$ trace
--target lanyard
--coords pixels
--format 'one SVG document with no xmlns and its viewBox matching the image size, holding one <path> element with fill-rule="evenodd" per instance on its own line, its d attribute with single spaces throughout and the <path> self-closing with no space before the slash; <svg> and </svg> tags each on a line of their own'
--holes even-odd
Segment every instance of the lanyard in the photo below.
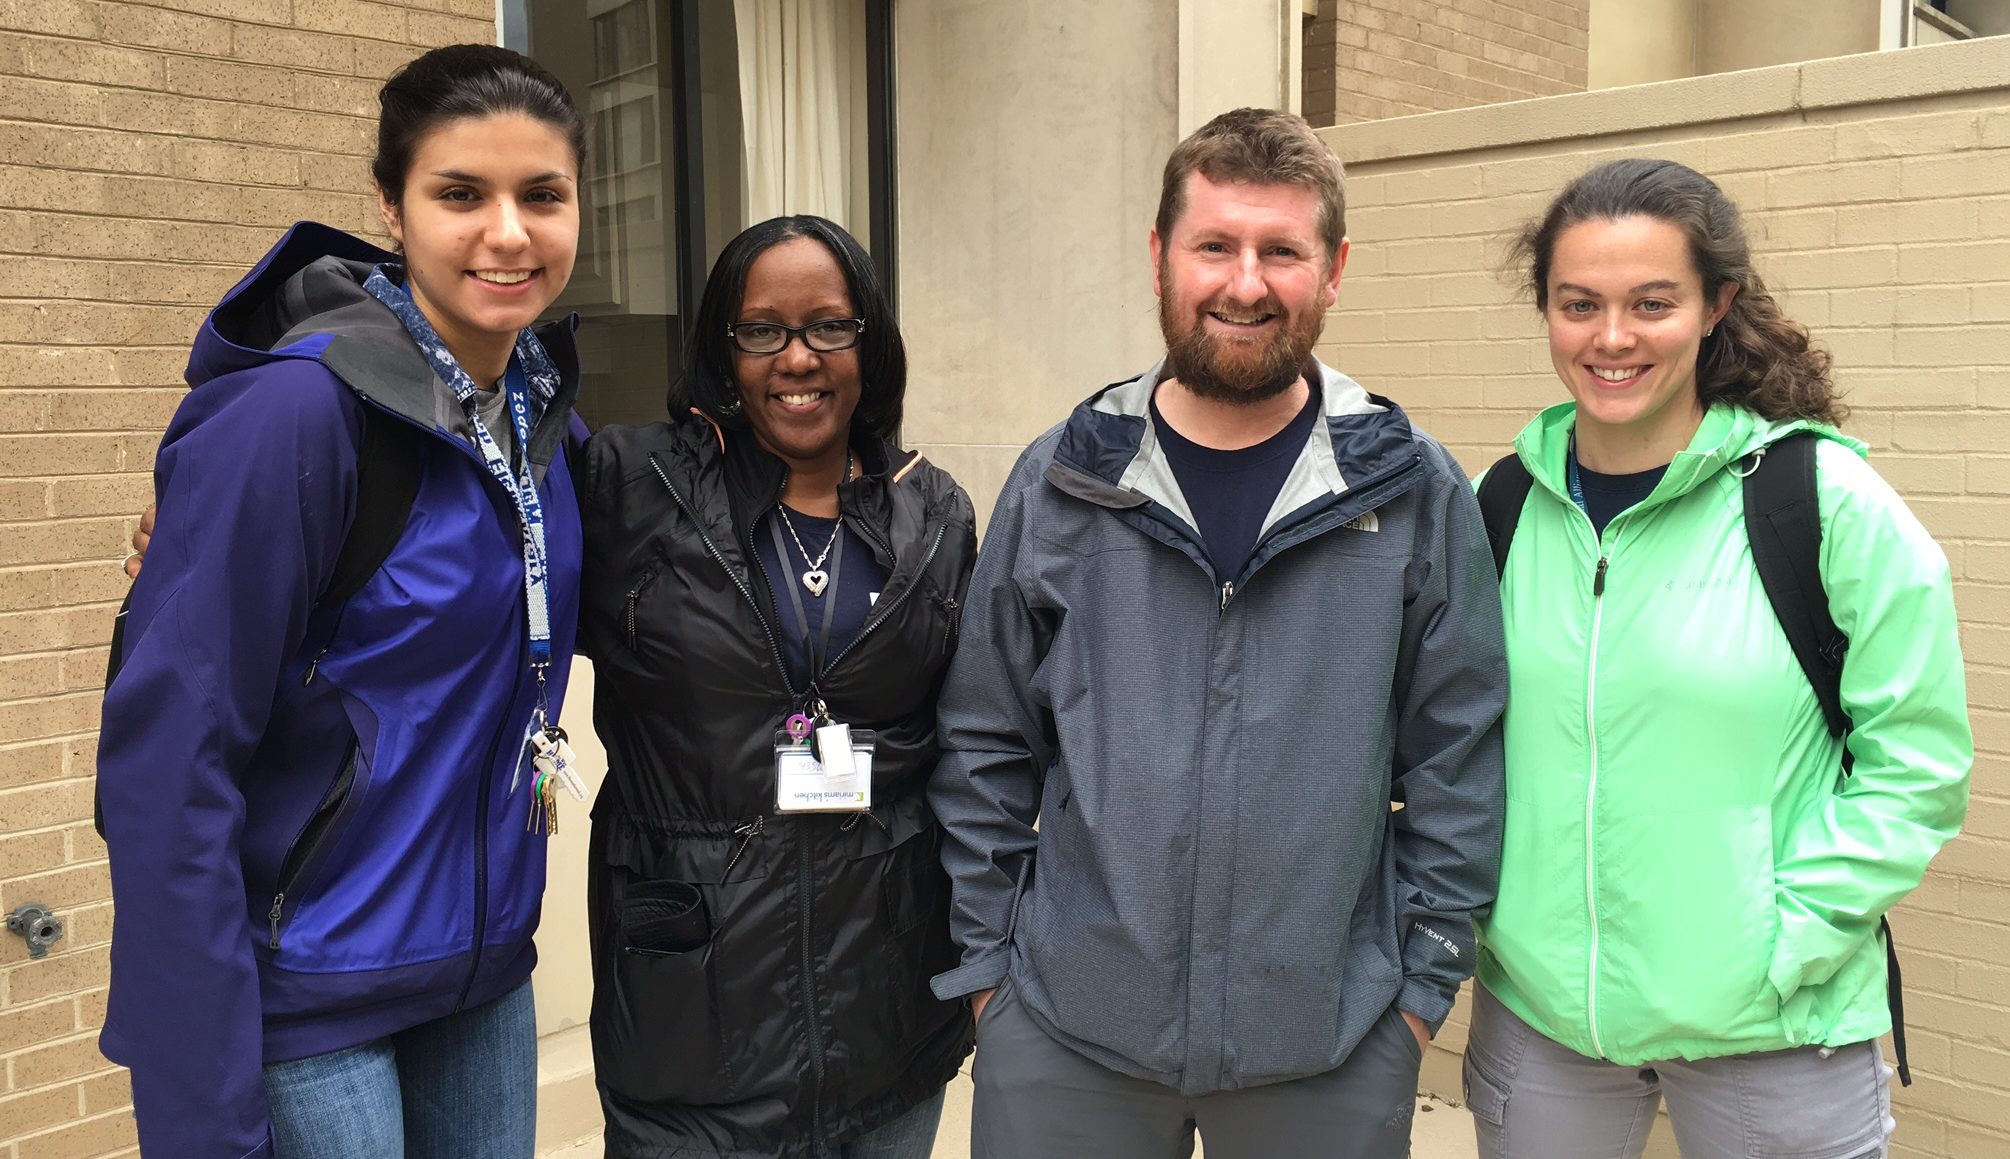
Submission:
<svg viewBox="0 0 2010 1159">
<path fill-rule="evenodd" d="M 1589 517 L 1588 503 L 1583 489 L 1579 466 L 1575 453 L 1574 434 L 1567 448 L 1566 480 L 1568 494 L 1575 505 Z"/>
<path fill-rule="evenodd" d="M 486 467 L 514 500 L 522 539 L 530 663 L 538 682 L 538 712 L 541 724 L 549 724 L 544 681 L 553 656 L 550 627 L 547 555 L 544 516 L 529 458 L 532 394 L 541 413 L 555 395 L 559 376 L 540 342 L 529 328 L 519 332 L 504 386 L 522 471 L 515 470 L 481 420 L 477 405 L 478 389 L 407 293 L 386 271 L 402 273 L 395 265 L 377 267 L 365 282 L 365 288 L 397 316 L 438 376 L 454 392 L 472 428 L 475 443 Z"/>
<path fill-rule="evenodd" d="M 770 520 L 770 527 L 783 573 L 781 579 L 790 596 L 797 623 L 802 633 L 812 689 L 823 673 L 832 623 L 836 618 L 836 604 L 841 592 L 839 581 L 845 546 L 841 514 L 834 532 L 835 540 L 827 570 L 829 579 L 826 591 L 830 598 L 822 607 L 821 627 L 814 640 L 798 584 L 794 582 L 792 557 L 780 527 L 779 507 Z"/>
</svg>

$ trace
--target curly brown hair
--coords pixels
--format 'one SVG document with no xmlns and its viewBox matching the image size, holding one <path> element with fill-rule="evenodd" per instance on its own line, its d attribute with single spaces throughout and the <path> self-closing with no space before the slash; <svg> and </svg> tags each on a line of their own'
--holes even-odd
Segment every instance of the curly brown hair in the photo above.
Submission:
<svg viewBox="0 0 2010 1159">
<path fill-rule="evenodd" d="M 1514 240 L 1509 261 L 1526 275 L 1525 286 L 1541 311 L 1547 308 L 1550 270 L 1557 239 L 1567 229 L 1582 222 L 1644 216 L 1671 223 L 1685 234 L 1691 262 L 1701 277 L 1706 300 L 1714 301 L 1726 284 L 1739 287 L 1729 310 L 1700 348 L 1696 380 L 1699 403 L 1706 407 L 1719 401 L 1745 407 L 1770 420 L 1805 418 L 1839 425 L 1847 413 L 1831 383 L 1831 354 L 1811 343 L 1807 329 L 1787 318 L 1755 269 L 1739 209 L 1711 179 L 1674 161 L 1624 158 L 1599 165 L 1567 184 L 1540 217 L 1527 224 Z"/>
</svg>

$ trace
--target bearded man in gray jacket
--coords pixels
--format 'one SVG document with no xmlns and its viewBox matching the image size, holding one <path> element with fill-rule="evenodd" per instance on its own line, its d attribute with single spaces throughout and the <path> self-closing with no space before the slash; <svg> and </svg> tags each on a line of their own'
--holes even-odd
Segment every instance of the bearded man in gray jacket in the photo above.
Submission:
<svg viewBox="0 0 2010 1159">
<path fill-rule="evenodd" d="M 1100 390 L 1023 453 L 997 504 L 969 591 L 961 644 L 939 703 L 945 752 L 929 793 L 943 826 L 961 965 L 933 980 L 939 997 L 971 995 L 978 1020 L 973 1141 L 977 1159 L 1169 1159 L 1190 1154 L 1197 1128 L 1211 1158 L 1406 1156 L 1421 1054 L 1474 966 L 1474 919 L 1494 898 L 1503 810 L 1501 722 L 1506 680 L 1496 578 L 1478 508 L 1460 466 L 1395 406 L 1311 357 L 1348 256 L 1340 161 L 1298 116 L 1246 108 L 1215 118 L 1169 158 L 1151 250 L 1168 357 L 1141 376 Z"/>
</svg>

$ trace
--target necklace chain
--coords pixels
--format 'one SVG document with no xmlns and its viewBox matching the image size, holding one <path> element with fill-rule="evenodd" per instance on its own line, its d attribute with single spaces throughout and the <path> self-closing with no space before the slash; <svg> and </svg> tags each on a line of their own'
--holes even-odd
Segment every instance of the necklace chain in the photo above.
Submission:
<svg viewBox="0 0 2010 1159">
<path fill-rule="evenodd" d="M 787 531 L 808 567 L 804 578 L 805 586 L 810 586 L 809 576 L 822 570 L 823 565 L 833 549 L 838 537 L 842 532 L 841 516 L 834 527 L 830 538 L 821 552 L 812 560 L 790 519 L 786 504 L 778 504 L 777 509 Z M 848 450 L 845 471 L 840 483 L 850 481 L 853 469 L 853 458 Z M 812 594 L 820 594 L 822 584 L 812 586 Z M 783 485 L 786 490 L 787 481 L 786 477 Z"/>
</svg>

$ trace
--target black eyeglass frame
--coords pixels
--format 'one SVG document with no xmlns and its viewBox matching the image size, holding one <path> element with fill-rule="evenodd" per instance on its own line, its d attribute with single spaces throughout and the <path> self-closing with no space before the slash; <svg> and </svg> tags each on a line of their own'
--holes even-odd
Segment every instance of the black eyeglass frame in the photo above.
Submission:
<svg viewBox="0 0 2010 1159">
<path fill-rule="evenodd" d="M 807 349 L 817 353 L 836 353 L 856 348 L 866 330 L 866 321 L 860 318 L 824 318 L 796 328 L 776 322 L 751 320 L 727 324 L 726 333 L 733 346 L 742 353 L 759 356 L 777 355 L 786 350 L 790 342 L 800 338 Z M 771 327 L 785 332 L 783 341 L 772 349 L 751 349 L 743 343 L 738 330 L 742 327 Z M 850 330 L 850 339 L 841 346 L 820 346 L 810 340 L 809 332 L 812 328 L 826 326 L 834 323 L 846 323 Z"/>
</svg>

